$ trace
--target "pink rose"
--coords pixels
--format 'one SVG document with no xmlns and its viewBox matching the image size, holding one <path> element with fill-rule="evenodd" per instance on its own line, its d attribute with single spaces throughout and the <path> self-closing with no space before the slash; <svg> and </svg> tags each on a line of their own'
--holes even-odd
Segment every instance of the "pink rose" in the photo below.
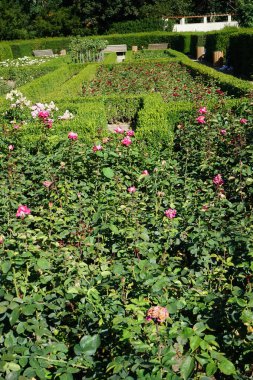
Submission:
<svg viewBox="0 0 253 380">
<path fill-rule="evenodd" d="M 9 145 L 8 147 L 9 151 L 13 151 L 14 149 L 14 145 Z"/>
<path fill-rule="evenodd" d="M 124 129 L 120 127 L 118 127 L 114 129 L 114 132 L 118 134 L 123 134 L 124 133 Z"/>
<path fill-rule="evenodd" d="M 152 320 L 155 322 L 161 323 L 165 322 L 165 320 L 169 318 L 169 313 L 167 309 L 167 308 L 159 306 L 152 306 L 147 312 L 146 320 L 148 321 Z"/>
<path fill-rule="evenodd" d="M 241 124 L 247 124 L 248 120 L 244 118 L 241 118 L 240 121 Z"/>
<path fill-rule="evenodd" d="M 54 183 L 51 181 L 46 180 L 46 181 L 43 182 L 43 185 L 48 188 Z"/>
<path fill-rule="evenodd" d="M 223 185 L 224 183 L 223 179 L 222 178 L 221 174 L 217 174 L 213 179 L 213 183 L 218 187 Z"/>
<path fill-rule="evenodd" d="M 141 174 L 145 176 L 148 176 L 149 174 L 148 170 L 144 170 Z"/>
<path fill-rule="evenodd" d="M 132 144 L 132 142 L 129 136 L 126 136 L 121 142 L 122 145 L 128 146 Z"/>
<path fill-rule="evenodd" d="M 165 216 L 169 218 L 170 219 L 176 218 L 175 217 L 177 213 L 176 209 L 172 209 L 170 208 L 168 209 L 164 212 Z"/>
<path fill-rule="evenodd" d="M 25 205 L 20 205 L 17 210 L 16 217 L 19 217 L 24 218 L 25 215 L 29 215 L 31 212 L 31 210 Z"/>
<path fill-rule="evenodd" d="M 20 126 L 18 125 L 14 125 L 13 128 L 17 130 L 18 129 L 20 129 Z"/>
<path fill-rule="evenodd" d="M 53 119 L 44 119 L 45 127 L 49 129 L 51 129 L 53 125 Z"/>
<path fill-rule="evenodd" d="M 92 152 L 101 151 L 103 149 L 101 145 L 95 145 L 97 146 L 93 146 L 92 150 L 94 151 Z"/>
<path fill-rule="evenodd" d="M 70 140 L 77 140 L 78 138 L 78 134 L 74 132 L 69 132 L 68 137 Z"/>
<path fill-rule="evenodd" d="M 38 117 L 42 119 L 48 118 L 50 114 L 48 111 L 39 111 L 38 113 Z"/>
<path fill-rule="evenodd" d="M 127 189 L 129 193 L 133 193 L 136 192 L 136 187 L 134 186 L 132 186 Z"/>
<path fill-rule="evenodd" d="M 133 130 L 128 130 L 126 133 L 127 136 L 134 136 L 134 134 L 135 134 Z"/>
<path fill-rule="evenodd" d="M 204 114 L 208 113 L 207 112 L 207 111 L 206 107 L 201 107 L 198 111 L 201 115 Z"/>
<path fill-rule="evenodd" d="M 226 129 L 221 129 L 220 132 L 221 135 L 225 136 L 227 133 Z"/>
<path fill-rule="evenodd" d="M 205 118 L 204 116 L 200 116 L 196 118 L 196 121 L 201 124 L 202 124 L 206 123 Z"/>
</svg>

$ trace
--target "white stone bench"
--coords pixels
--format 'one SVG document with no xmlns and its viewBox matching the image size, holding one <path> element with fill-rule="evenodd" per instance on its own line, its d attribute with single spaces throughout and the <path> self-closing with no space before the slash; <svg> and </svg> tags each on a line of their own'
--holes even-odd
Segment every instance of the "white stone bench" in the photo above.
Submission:
<svg viewBox="0 0 253 380">
<path fill-rule="evenodd" d="M 104 50 L 105 53 L 113 52 L 120 53 L 126 53 L 127 51 L 127 45 L 125 44 L 121 44 L 123 45 L 108 45 Z"/>
<path fill-rule="evenodd" d="M 156 44 L 149 44 L 148 46 L 148 50 L 163 50 L 168 49 L 168 43 L 158 43 Z"/>
<path fill-rule="evenodd" d="M 52 50 L 53 49 L 48 49 L 46 50 L 33 50 L 33 53 L 35 57 L 51 56 L 54 56 L 54 54 Z"/>
</svg>

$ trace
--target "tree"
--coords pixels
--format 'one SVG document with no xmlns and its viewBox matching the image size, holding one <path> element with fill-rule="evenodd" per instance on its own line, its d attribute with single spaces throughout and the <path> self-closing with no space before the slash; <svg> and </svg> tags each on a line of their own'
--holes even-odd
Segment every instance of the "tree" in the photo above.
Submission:
<svg viewBox="0 0 253 380">
<path fill-rule="evenodd" d="M 237 4 L 237 19 L 241 27 L 253 27 L 253 5 L 252 0 L 239 0 Z"/>
</svg>

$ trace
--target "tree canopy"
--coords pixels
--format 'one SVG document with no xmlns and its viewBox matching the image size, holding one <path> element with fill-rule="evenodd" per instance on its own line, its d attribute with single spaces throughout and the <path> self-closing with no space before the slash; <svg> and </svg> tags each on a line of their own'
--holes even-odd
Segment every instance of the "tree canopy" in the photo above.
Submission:
<svg viewBox="0 0 253 380">
<path fill-rule="evenodd" d="M 107 0 L 0 0 L 0 39 L 19 39 L 49 36 L 88 35 L 105 33 L 113 22 L 133 20 L 165 15 L 169 16 L 202 14 L 214 12 L 237 12 L 243 26 L 251 26 L 253 18 L 253 7 L 251 4 L 252 0 L 230 0 L 226 1 L 214 0 Z"/>
</svg>

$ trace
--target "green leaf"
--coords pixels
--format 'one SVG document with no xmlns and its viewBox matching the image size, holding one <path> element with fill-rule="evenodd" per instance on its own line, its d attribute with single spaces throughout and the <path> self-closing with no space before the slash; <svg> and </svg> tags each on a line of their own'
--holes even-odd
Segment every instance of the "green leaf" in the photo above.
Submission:
<svg viewBox="0 0 253 380">
<path fill-rule="evenodd" d="M 217 367 L 214 361 L 210 362 L 209 362 L 206 367 L 206 372 L 207 376 L 211 376 L 216 372 L 217 368 Z"/>
<path fill-rule="evenodd" d="M 114 172 L 111 168 L 107 167 L 108 168 L 103 168 L 103 170 L 102 170 L 105 177 L 109 179 L 113 178 L 114 176 Z"/>
<path fill-rule="evenodd" d="M 202 340 L 200 337 L 195 335 L 195 336 L 190 337 L 190 347 L 192 351 L 194 351 L 199 347 Z"/>
<path fill-rule="evenodd" d="M 194 360 L 191 356 L 187 356 L 183 361 L 180 367 L 180 371 L 181 375 L 184 380 L 188 380 L 194 368 L 195 364 Z"/>
<path fill-rule="evenodd" d="M 19 317 L 19 308 L 15 308 L 12 312 L 9 318 L 11 326 L 13 326 L 15 324 Z"/>
<path fill-rule="evenodd" d="M 20 365 L 14 362 L 8 362 L 10 363 L 6 363 L 4 366 L 4 370 L 7 371 L 13 371 L 15 372 L 20 370 Z"/>
<path fill-rule="evenodd" d="M 73 375 L 70 373 L 66 373 L 62 374 L 59 378 L 61 380 L 73 380 Z"/>
<path fill-rule="evenodd" d="M 87 335 L 85 337 L 84 335 L 80 341 L 80 345 L 82 352 L 88 356 L 90 356 L 94 355 L 97 349 L 100 345 L 101 341 L 100 342 L 100 337 L 99 335 L 95 335 L 91 336 Z"/>
<path fill-rule="evenodd" d="M 234 366 L 232 362 L 227 359 L 224 358 L 218 365 L 218 367 L 223 374 L 228 375 L 236 374 L 236 371 Z"/>
<path fill-rule="evenodd" d="M 51 266 L 49 261 L 44 258 L 40 258 L 39 260 L 38 258 L 37 265 L 40 269 L 41 269 L 45 270 L 50 268 L 50 266 Z"/>
<path fill-rule="evenodd" d="M 6 312 L 7 308 L 6 306 L 0 306 L 0 314 L 2 314 Z"/>
<path fill-rule="evenodd" d="M 7 262 L 3 262 L 2 266 L 1 264 L 2 272 L 5 274 L 9 272 L 7 271 L 9 271 L 11 267 L 11 262 L 9 261 L 5 261 Z"/>
<path fill-rule="evenodd" d="M 115 225 L 111 224 L 110 226 L 110 230 L 115 234 L 119 234 L 119 230 L 118 229 Z"/>
</svg>

